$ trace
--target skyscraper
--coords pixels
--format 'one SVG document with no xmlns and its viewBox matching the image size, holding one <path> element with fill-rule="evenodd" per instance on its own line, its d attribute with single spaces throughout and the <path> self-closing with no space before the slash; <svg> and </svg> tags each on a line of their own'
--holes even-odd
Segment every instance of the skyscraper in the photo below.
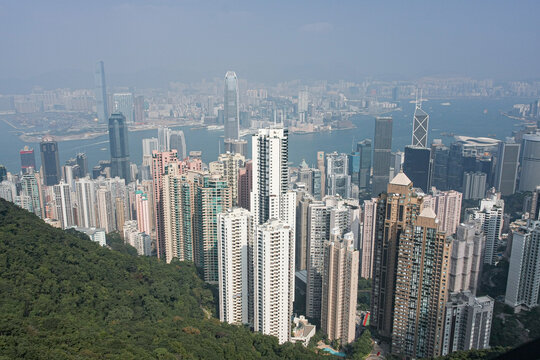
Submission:
<svg viewBox="0 0 540 360">
<path fill-rule="evenodd" d="M 78 210 L 77 214 L 78 216 L 78 227 L 89 228 L 97 226 L 96 207 L 95 197 L 96 197 L 94 182 L 88 178 L 81 178 L 75 181 Z"/>
<path fill-rule="evenodd" d="M 126 180 L 126 183 L 130 183 L 130 171 L 129 148 L 128 141 L 128 129 L 125 116 L 120 113 L 113 113 L 109 119 L 109 143 L 111 155 L 111 176 L 116 177 L 117 176 Z"/>
<path fill-rule="evenodd" d="M 323 151 L 319 151 L 318 153 L 317 151 L 317 167 L 319 170 L 321 174 L 321 199 L 325 196 L 326 192 L 326 180 L 325 159 L 325 155 Z"/>
<path fill-rule="evenodd" d="M 40 144 L 41 156 L 41 161 L 43 172 L 43 179 L 44 185 L 48 186 L 52 186 L 58 184 L 61 178 L 58 150 L 58 146 L 57 142 L 50 137 L 44 137 Z"/>
<path fill-rule="evenodd" d="M 501 141 L 498 148 L 497 161 L 495 176 L 495 188 L 503 195 L 511 195 L 515 193 L 519 162 L 520 144 L 513 142 L 503 142 Z"/>
<path fill-rule="evenodd" d="M 354 249 L 353 238 L 353 233 L 347 233 L 342 237 L 339 230 L 334 229 L 331 234 L 330 241 L 325 247 L 324 256 L 324 271 L 322 287 L 321 326 L 322 330 L 327 336 L 329 340 L 335 340 L 339 339 L 342 345 L 350 343 L 354 341 L 356 333 L 356 314 L 359 256 L 359 252 Z"/>
<path fill-rule="evenodd" d="M 228 71 L 225 76 L 224 101 L 224 121 L 225 139 L 239 139 L 239 98 L 238 81 L 236 73 L 232 71 Z"/>
<path fill-rule="evenodd" d="M 357 143 L 357 152 L 360 158 L 360 167 L 358 185 L 360 190 L 369 190 L 370 185 L 371 169 L 371 159 L 372 153 L 371 149 L 372 145 L 372 141 L 370 139 L 366 139 Z"/>
<path fill-rule="evenodd" d="M 70 227 L 75 226 L 75 223 L 73 215 L 73 206 L 71 198 L 71 190 L 69 184 L 64 183 L 63 181 L 58 184 L 54 185 L 53 189 L 54 193 L 56 210 L 57 217 L 63 230 Z"/>
<path fill-rule="evenodd" d="M 480 199 L 485 196 L 486 190 L 487 174 L 482 172 L 465 172 L 463 176 L 463 198 L 467 200 L 470 199 Z"/>
<path fill-rule="evenodd" d="M 145 118 L 144 97 L 142 96 L 136 96 L 134 99 L 134 122 L 139 123 L 144 123 Z"/>
<path fill-rule="evenodd" d="M 108 114 L 108 106 L 107 101 L 108 99 L 106 91 L 106 85 L 105 76 L 104 65 L 103 61 L 98 61 L 96 65 L 95 72 L 95 91 L 96 105 L 98 118 L 100 123 L 106 123 L 109 117 Z"/>
<path fill-rule="evenodd" d="M 373 198 L 369 200 L 365 200 L 363 204 L 364 206 L 362 213 L 363 218 L 362 221 L 362 231 L 360 249 L 360 275 L 362 278 L 371 279 L 373 271 L 373 263 L 375 239 L 375 234 L 377 214 L 377 198 Z"/>
<path fill-rule="evenodd" d="M 254 291 L 254 330 L 265 334 L 277 337 L 280 344 L 290 340 L 292 309 L 294 298 L 294 228 L 282 221 L 274 219 L 256 227 L 253 247 Z"/>
<path fill-rule="evenodd" d="M 439 230 L 445 232 L 447 236 L 455 233 L 460 223 L 461 217 L 462 195 L 461 193 L 453 190 L 445 191 L 440 191 L 435 188 L 432 188 L 431 194 L 424 196 L 423 203 L 423 207 L 431 207 L 436 214 L 439 221 Z"/>
<path fill-rule="evenodd" d="M 79 167 L 79 173 L 77 177 L 82 178 L 88 175 L 88 164 L 87 155 L 84 153 L 78 153 L 76 156 L 76 162 Z"/>
<path fill-rule="evenodd" d="M 294 229 L 295 215 L 295 209 L 296 201 L 294 192 L 288 190 L 289 180 L 288 155 L 288 132 L 285 128 L 279 128 L 259 129 L 257 134 L 253 135 L 252 142 L 253 169 L 251 203 L 251 211 L 254 218 L 255 224 L 262 224 L 271 219 L 279 219 L 289 223 Z"/>
<path fill-rule="evenodd" d="M 34 151 L 33 149 L 28 147 L 29 146 L 25 146 L 21 151 L 20 149 L 21 168 L 24 175 L 32 171 L 31 169 L 36 170 L 36 167 Z"/>
<path fill-rule="evenodd" d="M 182 130 L 171 130 L 168 135 L 169 139 L 168 140 L 169 149 L 166 151 L 176 150 L 179 159 L 183 160 L 188 156 L 186 148 L 186 143 L 184 133 Z"/>
<path fill-rule="evenodd" d="M 36 174 L 24 174 L 21 179 L 21 194 L 27 196 L 28 196 L 30 208 L 29 211 L 41 218 L 42 216 L 42 208 L 40 192 L 40 188 L 38 183 L 38 179 L 36 178 Z"/>
<path fill-rule="evenodd" d="M 414 146 L 426 148 L 427 146 L 428 137 L 429 115 L 425 111 L 421 109 L 422 98 L 416 104 L 413 122 L 412 142 L 411 145 Z"/>
<path fill-rule="evenodd" d="M 132 124 L 134 121 L 134 112 L 133 93 L 114 93 L 113 96 L 114 105 L 113 112 L 118 112 L 123 114 L 126 120 L 126 124 Z"/>
<path fill-rule="evenodd" d="M 335 152 L 326 155 L 326 195 L 339 195 L 345 198 L 349 198 L 351 190 L 351 177 L 349 174 L 348 154 L 339 154 Z"/>
<path fill-rule="evenodd" d="M 469 210 L 468 220 L 473 220 L 478 219 L 486 238 L 483 263 L 487 264 L 494 265 L 497 259 L 496 255 L 497 249 L 499 245 L 502 232 L 504 209 L 504 200 L 500 199 L 500 194 L 490 194 L 488 197 L 480 201 L 480 206 L 481 207 Z"/>
<path fill-rule="evenodd" d="M 528 309 L 538 306 L 538 301 L 540 286 L 540 221 L 529 221 L 526 225 L 521 227 L 512 233 L 512 247 L 508 277 L 505 298 L 505 303 L 515 308 L 520 307 Z"/>
<path fill-rule="evenodd" d="M 372 193 L 375 195 L 385 191 L 386 187 L 389 182 L 389 176 L 391 160 L 392 132 L 392 124 L 393 122 L 392 117 L 376 117 L 375 122 L 374 151 L 373 156 L 373 170 Z"/>
<path fill-rule="evenodd" d="M 240 208 L 234 208 L 218 215 L 218 258 L 219 280 L 219 308 L 220 320 L 226 322 L 234 324 L 246 324 L 252 322 L 252 306 L 253 296 L 252 279 L 250 279 L 250 271 L 252 267 L 251 247 L 253 246 L 253 235 L 251 214 L 248 210 Z"/>
<path fill-rule="evenodd" d="M 406 226 L 400 234 L 396 257 L 396 270 L 395 287 L 392 295 L 394 303 L 391 351 L 395 354 L 411 358 L 430 358 L 440 356 L 442 348 L 444 323 L 445 303 L 447 296 L 448 272 L 450 268 L 449 258 L 451 250 L 451 243 L 442 232 L 438 231 L 438 226 L 435 214 L 431 208 L 424 208 L 418 216 L 408 220 Z"/>
<path fill-rule="evenodd" d="M 218 214 L 226 211 L 232 207 L 232 201 L 231 190 L 228 186 L 227 181 L 219 176 L 205 174 L 197 177 L 196 182 L 194 221 L 194 260 L 197 265 L 203 269 L 204 280 L 210 283 L 217 284 L 219 279 L 218 268 L 218 235 L 217 220 Z"/>
<path fill-rule="evenodd" d="M 452 250 L 450 262 L 451 264 L 449 273 L 448 292 L 454 292 L 469 291 L 475 296 L 479 283 L 479 279 L 482 266 L 482 255 L 485 242 L 485 236 L 483 233 L 479 222 L 472 221 L 460 224 L 455 235 L 451 236 L 452 246 Z"/>
<path fill-rule="evenodd" d="M 243 168 L 240 168 L 238 174 L 238 205 L 245 209 L 250 210 L 250 202 L 252 187 L 252 161 L 248 160 Z"/>
<path fill-rule="evenodd" d="M 154 151 L 152 154 L 152 168 L 153 190 L 154 212 L 156 231 L 156 249 L 158 258 L 163 259 L 165 258 L 166 251 L 165 236 L 164 213 L 163 194 L 163 179 L 169 164 L 176 164 L 178 161 L 176 151 L 168 152 L 162 152 Z"/>
<path fill-rule="evenodd" d="M 406 146 L 403 167 L 403 171 L 412 181 L 415 187 L 419 188 L 426 192 L 428 191 L 431 185 L 431 151 L 429 148 L 414 146 Z"/>
<path fill-rule="evenodd" d="M 105 229 L 105 232 L 108 233 L 117 230 L 115 218 L 115 209 L 113 205 L 113 198 L 110 190 L 105 187 L 100 187 L 96 192 L 97 207 L 99 227 Z"/>
<path fill-rule="evenodd" d="M 529 134 L 523 135 L 523 139 L 521 157 L 521 170 L 519 186 L 520 191 L 535 191 L 536 186 L 540 185 L 540 132 L 535 134 Z"/>
</svg>

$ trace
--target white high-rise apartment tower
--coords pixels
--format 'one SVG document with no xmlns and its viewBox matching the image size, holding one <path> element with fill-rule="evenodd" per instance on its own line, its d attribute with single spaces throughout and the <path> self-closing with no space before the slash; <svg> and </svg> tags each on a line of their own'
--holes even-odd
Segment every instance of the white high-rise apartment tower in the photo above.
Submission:
<svg viewBox="0 0 540 360">
<path fill-rule="evenodd" d="M 76 191 L 78 206 L 78 225 L 85 228 L 96 227 L 97 225 L 96 211 L 94 182 L 87 177 L 76 180 Z"/>
<path fill-rule="evenodd" d="M 253 247 L 254 261 L 254 330 L 269 335 L 277 337 L 280 344 L 290 340 L 292 308 L 294 297 L 294 228 L 281 220 L 271 220 L 266 223 L 256 227 L 256 236 Z"/>
<path fill-rule="evenodd" d="M 251 258 L 250 250 L 253 235 L 251 214 L 248 210 L 241 208 L 234 208 L 218 215 L 218 232 L 219 306 L 220 320 L 231 324 L 246 324 L 252 322 L 252 280 L 249 273 L 251 268 L 250 262 Z"/>
</svg>

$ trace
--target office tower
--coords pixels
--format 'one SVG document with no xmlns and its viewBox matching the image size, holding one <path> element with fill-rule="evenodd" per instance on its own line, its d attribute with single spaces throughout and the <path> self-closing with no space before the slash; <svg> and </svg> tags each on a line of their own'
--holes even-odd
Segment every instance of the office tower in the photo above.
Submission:
<svg viewBox="0 0 540 360">
<path fill-rule="evenodd" d="M 36 215 L 41 218 L 42 216 L 42 208 L 40 192 L 38 180 L 35 174 L 24 174 L 21 178 L 21 194 L 28 197 L 30 206 L 28 210 Z"/>
<path fill-rule="evenodd" d="M 151 256 L 152 251 L 151 240 L 151 236 L 144 232 L 140 232 L 137 227 L 137 221 L 133 220 L 129 220 L 124 223 L 123 228 L 123 232 L 124 242 L 132 246 L 137 249 L 137 254 L 143 256 Z"/>
<path fill-rule="evenodd" d="M 37 169 L 36 168 L 35 157 L 33 149 L 27 146 L 26 146 L 21 150 L 20 149 L 21 168 L 24 175 Z"/>
<path fill-rule="evenodd" d="M 325 247 L 321 315 L 321 329 L 327 336 L 329 340 L 339 340 L 342 345 L 350 343 L 355 340 L 356 325 L 356 314 L 359 256 L 359 252 L 353 248 L 353 233 L 348 233 L 342 236 L 333 229 L 329 244 Z"/>
<path fill-rule="evenodd" d="M 42 168 L 44 185 L 49 186 L 57 185 L 60 181 L 61 177 L 58 150 L 58 143 L 48 136 L 43 138 L 42 142 L 40 143 L 41 157 L 41 164 Z"/>
<path fill-rule="evenodd" d="M 462 351 L 474 349 L 488 349 L 491 329 L 494 305 L 494 300 L 488 296 L 484 296 L 477 298 L 471 292 L 467 292 L 454 293 L 450 294 L 448 302 L 446 304 L 444 338 L 442 351 L 442 355 L 444 356 L 456 351 Z"/>
<path fill-rule="evenodd" d="M 82 178 L 88 175 L 88 164 L 87 155 L 84 153 L 78 153 L 76 156 L 76 162 L 79 167 L 79 173 L 77 177 Z"/>
<path fill-rule="evenodd" d="M 456 234 L 449 237 L 452 242 L 452 251 L 450 261 L 451 266 L 449 271 L 448 292 L 454 292 L 469 291 L 475 295 L 479 285 L 480 275 L 482 267 L 482 255 L 485 242 L 485 236 L 483 233 L 479 222 L 470 221 L 459 225 Z"/>
<path fill-rule="evenodd" d="M 413 182 L 414 186 L 421 189 L 425 192 L 429 191 L 431 176 L 431 150 L 428 148 L 424 148 L 416 146 L 406 146 L 405 149 L 404 156 L 403 171 L 407 176 Z"/>
<path fill-rule="evenodd" d="M 78 207 L 78 227 L 88 228 L 95 227 L 97 226 L 95 195 L 96 197 L 95 191 L 94 182 L 87 177 L 85 178 L 81 178 L 75 181 L 75 185 Z"/>
<path fill-rule="evenodd" d="M 0 182 L 7 180 L 7 170 L 4 165 L 0 165 Z"/>
<path fill-rule="evenodd" d="M 513 232 L 512 237 L 512 247 L 509 270 L 506 288 L 505 303 L 515 308 L 520 308 L 529 309 L 538 306 L 538 300 L 540 285 L 540 221 L 529 220 L 526 226 L 522 226 Z"/>
<path fill-rule="evenodd" d="M 467 200 L 470 199 L 482 199 L 485 195 L 486 191 L 486 187 L 487 175 L 482 172 L 465 172 L 463 176 L 463 198 Z"/>
<path fill-rule="evenodd" d="M 109 117 L 108 106 L 108 99 L 106 91 L 106 85 L 105 76 L 104 65 L 103 61 L 98 61 L 96 65 L 95 72 L 95 91 L 96 105 L 98 118 L 100 123 L 106 123 Z"/>
<path fill-rule="evenodd" d="M 357 143 L 357 152 L 360 158 L 360 167 L 358 183 L 359 188 L 361 191 L 365 191 L 369 190 L 370 186 L 371 168 L 371 153 L 372 141 L 369 139 L 365 139 L 362 141 Z"/>
<path fill-rule="evenodd" d="M 412 141 L 411 145 L 416 147 L 427 148 L 428 135 L 429 115 L 421 109 L 421 104 L 422 98 L 417 103 L 415 109 L 413 122 Z"/>
<path fill-rule="evenodd" d="M 500 142 L 499 145 L 497 157 L 497 161 L 495 175 L 495 188 L 503 195 L 511 195 L 515 193 L 519 162 L 520 144 L 512 142 Z"/>
<path fill-rule="evenodd" d="M 245 158 L 243 155 L 236 153 L 226 153 L 218 155 L 218 163 L 220 163 L 223 170 L 221 174 L 228 182 L 228 186 L 231 190 L 233 206 L 237 206 L 239 197 L 238 193 L 239 191 L 238 187 L 239 173 L 240 169 L 244 166 L 245 162 Z"/>
<path fill-rule="evenodd" d="M 187 156 L 186 143 L 183 131 L 181 130 L 171 130 L 168 134 L 168 143 L 169 147 L 168 151 L 176 150 L 179 159 L 185 159 Z"/>
<path fill-rule="evenodd" d="M 69 185 L 63 182 L 58 183 L 60 184 L 54 185 L 53 190 L 54 194 L 57 219 L 60 223 L 62 230 L 76 225 L 73 216 L 73 207 L 71 199 L 71 190 Z"/>
<path fill-rule="evenodd" d="M 320 151 L 318 152 L 317 153 L 317 167 L 319 170 L 321 174 L 321 200 L 326 194 L 326 179 L 325 160 L 325 156 L 324 152 Z"/>
<path fill-rule="evenodd" d="M 111 156 L 111 177 L 119 177 L 125 179 L 128 184 L 130 181 L 130 164 L 129 155 L 128 132 L 125 116 L 120 113 L 113 113 L 109 119 L 109 140 Z"/>
<path fill-rule="evenodd" d="M 504 200 L 500 199 L 500 194 L 490 194 L 488 197 L 480 201 L 480 208 L 471 209 L 468 218 L 470 220 L 479 220 L 483 231 L 486 237 L 483 263 L 487 264 L 494 265 L 497 260 L 496 253 L 499 245 L 502 232 L 504 209 Z"/>
<path fill-rule="evenodd" d="M 150 206 L 148 197 L 147 193 L 146 193 L 141 190 L 137 190 L 135 193 L 135 208 L 137 220 L 137 228 L 139 232 L 143 232 L 149 235 L 151 234 L 151 225 Z"/>
<path fill-rule="evenodd" d="M 395 288 L 393 293 L 394 303 L 391 352 L 398 355 L 413 358 L 435 357 L 441 355 L 443 336 L 445 303 L 447 295 L 448 272 L 450 267 L 449 257 L 451 250 L 451 243 L 446 237 L 444 233 L 438 231 L 438 226 L 435 214 L 431 208 L 424 208 L 419 216 L 407 222 L 405 230 L 400 233 L 396 256 L 396 269 Z"/>
<path fill-rule="evenodd" d="M 164 258 L 168 263 L 174 258 L 184 261 L 194 261 L 194 222 L 193 222 L 195 207 L 195 181 L 194 176 L 198 176 L 197 174 L 185 175 L 181 175 L 177 164 L 172 164 L 167 168 L 166 172 L 163 176 L 162 186 L 163 186 L 162 194 L 164 235 Z"/>
<path fill-rule="evenodd" d="M 114 105 L 113 112 L 120 113 L 124 115 L 126 124 L 132 124 L 134 119 L 134 114 L 133 93 L 114 93 L 113 96 L 113 101 Z"/>
<path fill-rule="evenodd" d="M 540 132 L 535 134 L 527 134 L 523 135 L 523 139 L 521 157 L 521 171 L 519 185 L 520 191 L 535 191 L 536 186 L 540 185 Z"/>
<path fill-rule="evenodd" d="M 238 174 L 238 205 L 245 209 L 250 210 L 250 202 L 252 187 L 252 161 L 248 160 L 243 168 L 240 168 Z"/>
<path fill-rule="evenodd" d="M 393 122 L 391 117 L 376 117 L 375 122 L 374 151 L 373 156 L 373 170 L 372 193 L 376 195 L 385 191 L 386 187 L 389 182 L 389 177 L 391 158 L 392 134 L 392 124 Z"/>
<path fill-rule="evenodd" d="M 328 195 L 339 195 L 345 198 L 349 198 L 351 190 L 351 177 L 348 169 L 349 167 L 347 154 L 339 154 L 336 152 L 326 155 L 326 184 L 327 188 L 325 193 Z"/>
<path fill-rule="evenodd" d="M 288 153 L 288 131 L 283 128 L 270 128 L 268 129 L 259 129 L 257 134 L 253 135 L 252 142 L 252 164 L 253 168 L 251 202 L 250 208 L 254 218 L 255 224 L 262 224 L 271 219 L 279 219 L 290 224 L 294 229 L 295 215 L 295 209 L 296 201 L 294 192 L 288 190 L 289 182 Z"/>
<path fill-rule="evenodd" d="M 446 233 L 447 236 L 455 233 L 460 222 L 461 216 L 462 197 L 463 197 L 462 193 L 453 190 L 441 191 L 435 188 L 432 188 L 431 194 L 424 196 L 423 203 L 423 207 L 431 207 L 436 214 L 439 221 L 439 230 Z"/>
<path fill-rule="evenodd" d="M 232 207 L 232 199 L 231 190 L 228 186 L 228 182 L 219 176 L 205 174 L 198 177 L 195 184 L 195 189 L 194 234 L 194 260 L 197 265 L 203 269 L 204 280 L 210 283 L 217 284 L 219 279 L 218 268 L 218 260 L 217 245 L 218 241 L 217 216 Z"/>
<path fill-rule="evenodd" d="M 398 152 L 392 153 L 393 160 L 393 164 L 392 166 L 394 170 L 391 177 L 392 178 L 396 175 L 402 170 L 403 170 L 405 158 L 405 153 L 400 151 L 396 151 Z"/>
<path fill-rule="evenodd" d="M 224 101 L 224 121 L 225 139 L 239 139 L 239 98 L 238 81 L 236 73 L 232 71 L 228 71 L 225 76 Z"/>
<path fill-rule="evenodd" d="M 441 144 L 439 145 L 434 144 L 432 147 L 432 156 L 433 160 L 432 165 L 432 172 L 431 185 L 435 187 L 440 190 L 449 190 L 448 183 L 449 149 L 449 148 Z"/>
<path fill-rule="evenodd" d="M 375 240 L 375 234 L 377 214 L 377 198 L 372 198 L 372 199 L 364 201 L 362 215 L 362 229 L 360 244 L 360 277 L 371 280 L 373 272 L 373 263 Z"/>
<path fill-rule="evenodd" d="M 158 145 L 158 151 L 164 152 L 169 151 L 170 151 L 170 143 L 169 145 L 170 135 L 171 129 L 170 129 L 166 127 L 159 127 L 158 130 L 158 139 L 157 137 Z M 182 157 L 178 159 L 182 160 Z"/>
<path fill-rule="evenodd" d="M 134 121 L 139 124 L 144 123 L 145 119 L 144 96 L 136 96 L 134 99 Z"/>
<path fill-rule="evenodd" d="M 296 196 L 296 227 L 295 242 L 296 240 L 295 249 L 295 270 L 307 270 L 308 234 L 309 212 L 309 206 L 315 201 L 314 197 L 305 191 L 299 190 Z"/>
<path fill-rule="evenodd" d="M 96 190 L 96 197 L 99 227 L 104 229 L 106 233 L 109 233 L 116 230 L 115 214 L 115 210 L 113 206 L 113 202 L 111 192 L 110 190 L 104 187 L 102 187 Z"/>
<path fill-rule="evenodd" d="M 265 334 L 277 337 L 280 345 L 290 339 L 292 308 L 294 297 L 294 227 L 280 220 L 272 219 L 261 225 L 256 226 L 253 245 L 254 315 L 254 330 Z"/>
<path fill-rule="evenodd" d="M 248 210 L 240 208 L 234 208 L 218 215 L 218 251 L 219 295 L 219 307 L 220 321 L 235 324 L 247 324 L 252 322 L 252 301 L 253 291 L 250 274 L 252 260 L 250 250 L 253 244 L 252 239 L 253 235 L 251 214 Z"/>
<path fill-rule="evenodd" d="M 166 175 L 166 170 L 169 164 L 174 164 L 178 163 L 177 155 L 176 151 L 168 152 L 160 152 L 154 151 L 152 154 L 152 167 L 153 189 L 154 212 L 156 235 L 156 249 L 158 258 L 163 259 L 165 258 L 165 232 L 164 221 L 163 198 L 163 176 Z"/>
</svg>

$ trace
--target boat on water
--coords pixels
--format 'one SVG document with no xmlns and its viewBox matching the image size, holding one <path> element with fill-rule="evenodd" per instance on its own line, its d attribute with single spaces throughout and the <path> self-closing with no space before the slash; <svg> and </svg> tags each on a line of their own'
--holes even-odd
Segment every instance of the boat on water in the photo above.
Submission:
<svg viewBox="0 0 540 360">
<path fill-rule="evenodd" d="M 439 105 L 443 106 L 449 106 L 452 104 L 449 102 L 444 102 Z"/>
</svg>

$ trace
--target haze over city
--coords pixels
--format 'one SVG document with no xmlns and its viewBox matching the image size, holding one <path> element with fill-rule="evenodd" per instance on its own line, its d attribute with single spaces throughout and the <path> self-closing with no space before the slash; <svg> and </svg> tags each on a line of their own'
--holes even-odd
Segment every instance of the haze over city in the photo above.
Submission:
<svg viewBox="0 0 540 360">
<path fill-rule="evenodd" d="M 0 91 L 18 91 L 36 85 L 48 88 L 61 87 L 85 87 L 91 85 L 93 65 L 96 59 L 103 59 L 108 67 L 111 85 L 165 87 L 169 81 L 190 81 L 221 76 L 232 67 L 245 79 L 274 82 L 294 79 L 335 80 L 341 79 L 358 80 L 368 77 L 407 79 L 423 76 L 448 75 L 520 80 L 540 77 L 536 59 L 540 56 L 537 14 L 540 10 L 538 1 L 461 1 L 444 2 L 422 1 L 278 1 L 272 2 L 250 1 L 100 1 L 1 1 L 0 6 L 0 31 L 5 35 L 0 40 Z"/>
</svg>

